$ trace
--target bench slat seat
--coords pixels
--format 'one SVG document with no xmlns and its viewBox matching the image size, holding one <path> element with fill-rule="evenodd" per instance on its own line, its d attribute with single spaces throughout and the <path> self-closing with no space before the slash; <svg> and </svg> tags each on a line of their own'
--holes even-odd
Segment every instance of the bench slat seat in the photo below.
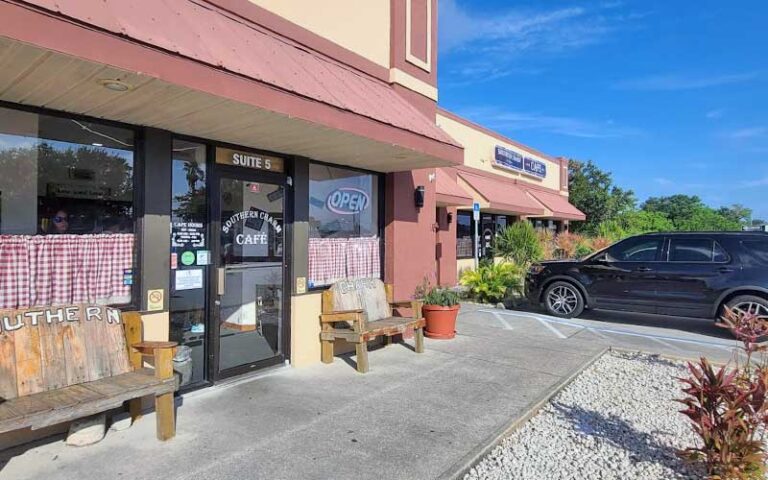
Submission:
<svg viewBox="0 0 768 480">
<path fill-rule="evenodd" d="M 364 279 L 360 280 L 338 282 L 323 294 L 320 335 L 322 359 L 323 363 L 331 363 L 333 359 L 334 341 L 339 338 L 355 345 L 357 358 L 357 371 L 366 374 L 368 367 L 367 342 L 378 337 L 384 337 L 387 345 L 393 336 L 406 334 L 409 330 L 414 332 L 416 341 L 415 352 L 423 353 L 423 335 L 425 320 L 421 316 L 421 302 L 394 302 L 392 285 L 386 285 L 378 279 Z M 396 316 L 394 310 L 399 308 L 411 308 L 411 316 Z"/>
<path fill-rule="evenodd" d="M 152 369 L 141 369 L 136 371 L 94 381 L 30 395 L 9 400 L 0 403 L 0 433 L 26 428 L 37 429 L 57 424 L 72 418 L 80 418 L 100 413 L 110 409 L 120 407 L 125 401 L 149 395 L 157 395 L 174 392 L 177 384 L 176 378 L 164 379 L 157 378 Z"/>
</svg>

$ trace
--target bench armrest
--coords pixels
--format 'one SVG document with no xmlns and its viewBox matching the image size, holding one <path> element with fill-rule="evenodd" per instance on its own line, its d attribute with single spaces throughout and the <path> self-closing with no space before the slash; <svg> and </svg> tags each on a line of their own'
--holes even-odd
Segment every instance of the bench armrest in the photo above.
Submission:
<svg viewBox="0 0 768 480">
<path fill-rule="evenodd" d="M 408 308 L 412 309 L 412 318 L 417 319 L 422 318 L 421 309 L 424 303 L 420 300 L 414 300 L 412 301 L 405 301 L 391 302 L 390 305 L 393 308 Z"/>
<path fill-rule="evenodd" d="M 356 310 L 336 311 L 329 313 L 325 313 L 320 315 L 321 324 L 323 324 L 323 329 L 326 329 L 325 324 L 340 322 L 350 322 L 354 331 L 361 331 L 364 329 L 365 321 L 365 314 L 363 309 Z"/>
<path fill-rule="evenodd" d="M 324 313 L 320 315 L 321 321 L 323 323 L 329 323 L 346 321 L 351 322 L 356 322 L 361 320 L 364 316 L 364 310 L 348 310 L 346 311 L 336 311 L 329 313 Z"/>
<path fill-rule="evenodd" d="M 173 377 L 173 357 L 178 344 L 175 342 L 153 341 L 144 341 L 130 345 L 131 349 L 137 351 L 143 356 L 151 356 L 154 360 L 154 365 L 155 377 L 159 379 L 167 379 Z"/>
<path fill-rule="evenodd" d="M 396 302 L 391 302 L 390 305 L 393 308 L 411 308 L 412 306 L 412 302 L 410 301 L 394 301 Z"/>
<path fill-rule="evenodd" d="M 139 351 L 144 355 L 149 356 L 154 356 L 157 350 L 168 349 L 174 349 L 178 346 L 178 342 L 156 341 L 143 341 L 131 345 L 131 347 Z"/>
</svg>

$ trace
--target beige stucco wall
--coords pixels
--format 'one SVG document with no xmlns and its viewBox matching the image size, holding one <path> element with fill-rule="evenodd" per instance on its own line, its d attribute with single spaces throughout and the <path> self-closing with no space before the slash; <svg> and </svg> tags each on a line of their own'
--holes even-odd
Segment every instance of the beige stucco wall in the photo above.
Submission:
<svg viewBox="0 0 768 480">
<path fill-rule="evenodd" d="M 286 19 L 311 31 L 386 68 L 390 67 L 390 0 L 324 0 L 320 1 L 300 0 L 249 0 L 254 3 Z"/>
<path fill-rule="evenodd" d="M 168 341 L 169 337 L 170 321 L 169 312 L 164 312 L 148 313 L 142 314 L 143 334 L 143 339 L 147 341 Z"/>
<path fill-rule="evenodd" d="M 461 273 L 465 270 L 474 270 L 474 259 L 470 258 L 468 259 L 457 259 L 457 279 L 461 279 Z"/>
<path fill-rule="evenodd" d="M 487 171 L 507 178 L 518 179 L 533 184 L 556 190 L 560 189 L 560 165 L 552 160 L 533 154 L 514 145 L 496 138 L 483 132 L 470 127 L 438 113 L 437 118 L 437 124 L 456 140 L 464 146 L 464 165 Z M 499 145 L 545 163 L 547 168 L 547 177 L 544 179 L 500 168 L 494 167 L 493 162 L 496 145 Z"/>
<path fill-rule="evenodd" d="M 462 271 L 467 270 L 474 270 L 475 266 L 474 265 L 474 261 L 473 257 L 468 259 L 457 259 L 457 265 L 458 279 L 460 279 Z M 494 263 L 499 264 L 505 261 L 502 257 L 494 257 Z"/>
<path fill-rule="evenodd" d="M 300 367 L 319 362 L 321 357 L 320 341 L 319 337 L 320 331 L 319 317 L 321 312 L 321 302 L 322 294 L 317 293 L 295 296 L 291 297 L 291 364 L 295 367 Z"/>
</svg>

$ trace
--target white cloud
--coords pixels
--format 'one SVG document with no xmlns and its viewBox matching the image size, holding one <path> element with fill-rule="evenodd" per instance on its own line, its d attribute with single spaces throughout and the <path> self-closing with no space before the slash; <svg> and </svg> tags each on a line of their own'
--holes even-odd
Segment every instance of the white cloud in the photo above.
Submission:
<svg viewBox="0 0 768 480">
<path fill-rule="evenodd" d="M 757 187 L 768 186 L 768 177 L 765 177 L 760 179 L 749 181 L 744 182 L 742 186 L 749 187 Z"/>
<path fill-rule="evenodd" d="M 638 78 L 624 80 L 616 83 L 614 87 L 618 89 L 625 90 L 658 91 L 673 91 L 699 89 L 743 83 L 753 80 L 757 77 L 757 73 L 744 73 L 724 74 L 716 75 L 676 74 L 666 74 L 654 75 Z"/>
<path fill-rule="evenodd" d="M 668 178 L 663 177 L 659 177 L 654 179 L 654 182 L 660 185 L 665 186 L 673 185 L 675 182 L 672 180 Z"/>
<path fill-rule="evenodd" d="M 440 55 L 452 55 L 451 64 L 466 67 L 466 73 L 459 68 L 452 72 L 451 80 L 446 86 L 462 86 L 470 83 L 486 82 L 520 74 L 527 75 L 531 69 L 520 66 L 524 60 L 539 66 L 544 55 L 571 51 L 604 42 L 615 32 L 629 29 L 648 13 L 627 12 L 622 1 L 607 1 L 586 7 L 576 6 L 548 7 L 539 2 L 532 8 L 513 7 L 482 12 L 477 4 L 468 0 L 441 0 L 440 5 Z"/>
<path fill-rule="evenodd" d="M 597 139 L 616 138 L 639 135 L 641 131 L 635 128 L 618 126 L 611 120 L 601 122 L 593 120 L 573 117 L 548 115 L 535 112 L 511 112 L 493 108 L 463 109 L 460 114 L 489 127 L 496 130 L 518 131 L 525 130 L 542 131 L 572 137 Z"/>
<path fill-rule="evenodd" d="M 706 112 L 705 117 L 708 119 L 713 120 L 722 118 L 724 114 L 724 109 L 715 109 Z"/>
<path fill-rule="evenodd" d="M 588 43 L 596 36 L 600 34 L 599 29 L 581 27 L 578 31 L 562 30 L 563 24 L 575 18 L 585 16 L 585 9 L 578 7 L 561 8 L 553 10 L 536 12 L 517 10 L 509 10 L 499 15 L 481 15 L 470 12 L 458 4 L 456 0 L 443 0 L 440 4 L 440 29 L 441 33 L 440 46 L 443 52 L 479 44 L 483 50 L 494 49 L 510 49 L 514 51 L 529 49 L 534 47 L 547 48 L 561 48 L 568 45 Z M 561 40 L 567 40 L 564 45 Z"/>
<path fill-rule="evenodd" d="M 768 127 L 764 126 L 755 126 L 757 127 L 752 127 L 736 130 L 726 133 L 726 136 L 732 139 L 739 140 L 744 140 L 760 138 L 764 137 L 768 137 Z"/>
</svg>

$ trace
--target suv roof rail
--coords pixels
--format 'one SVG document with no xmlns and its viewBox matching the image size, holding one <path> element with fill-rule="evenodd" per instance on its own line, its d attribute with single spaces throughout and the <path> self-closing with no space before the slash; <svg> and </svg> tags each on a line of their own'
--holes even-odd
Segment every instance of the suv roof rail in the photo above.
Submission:
<svg viewBox="0 0 768 480">
<path fill-rule="evenodd" d="M 634 235 L 632 236 L 651 235 L 670 235 L 674 236 L 681 235 L 695 235 L 699 234 L 714 235 L 736 235 L 741 236 L 764 235 L 768 235 L 768 232 L 764 231 L 752 231 L 731 230 L 727 231 L 679 231 L 657 232 L 652 232 Z"/>
</svg>

